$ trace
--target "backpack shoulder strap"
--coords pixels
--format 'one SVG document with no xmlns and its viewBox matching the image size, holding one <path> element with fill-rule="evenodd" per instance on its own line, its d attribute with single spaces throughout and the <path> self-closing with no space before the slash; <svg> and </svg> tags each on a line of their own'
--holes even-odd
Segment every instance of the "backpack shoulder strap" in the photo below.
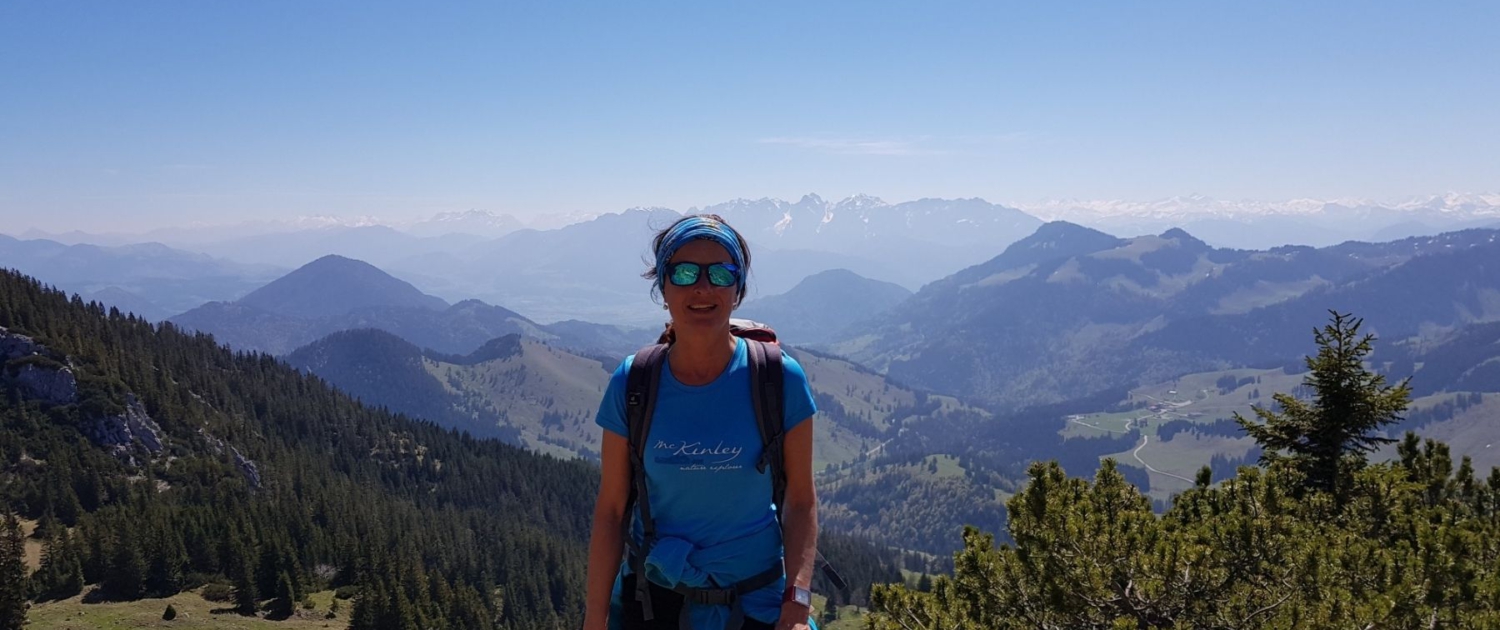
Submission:
<svg viewBox="0 0 1500 630">
<path fill-rule="evenodd" d="M 752 403 L 762 439 L 763 451 L 756 469 L 764 474 L 769 467 L 773 485 L 773 503 L 777 509 L 779 518 L 786 487 L 784 451 L 784 378 L 782 349 L 778 345 L 746 338 L 749 360 L 752 391 Z"/>
<path fill-rule="evenodd" d="M 626 518 L 622 519 L 622 538 L 626 545 L 632 571 L 638 576 L 635 597 L 641 603 L 644 619 L 648 621 L 655 618 L 643 562 L 656 541 L 656 528 L 651 512 L 644 461 L 644 455 L 651 424 L 667 348 L 664 343 L 645 347 L 636 353 L 627 374 L 626 401 L 626 414 L 631 482 L 625 510 Z M 643 538 L 638 546 L 631 534 L 631 508 L 638 506 Z"/>
<path fill-rule="evenodd" d="M 646 437 L 649 432 L 667 347 L 664 343 L 642 347 L 634 356 L 627 375 L 626 400 L 626 410 L 627 432 L 632 452 L 638 455 L 644 453 Z"/>
<path fill-rule="evenodd" d="M 752 390 L 752 402 L 763 442 L 763 453 L 756 470 L 763 472 L 770 468 L 772 478 L 773 504 L 776 508 L 778 523 L 781 519 L 787 484 L 784 449 L 785 440 L 784 421 L 784 383 L 783 352 L 778 343 L 745 338 L 749 349 Z M 833 587 L 843 593 L 847 601 L 848 584 L 819 551 L 816 560 Z"/>
</svg>

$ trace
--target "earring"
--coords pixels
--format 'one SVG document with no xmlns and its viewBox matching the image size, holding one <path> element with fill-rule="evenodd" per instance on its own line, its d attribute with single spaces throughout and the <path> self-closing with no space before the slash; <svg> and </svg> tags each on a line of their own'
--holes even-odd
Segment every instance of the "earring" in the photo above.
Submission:
<svg viewBox="0 0 1500 630">
<path fill-rule="evenodd" d="M 665 310 L 669 310 L 669 306 L 667 303 L 663 303 L 662 305 L 662 309 Z"/>
</svg>

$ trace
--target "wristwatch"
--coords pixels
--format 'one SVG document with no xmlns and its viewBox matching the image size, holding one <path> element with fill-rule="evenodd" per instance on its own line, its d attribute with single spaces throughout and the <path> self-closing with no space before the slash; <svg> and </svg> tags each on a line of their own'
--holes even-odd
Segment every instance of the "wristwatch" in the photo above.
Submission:
<svg viewBox="0 0 1500 630">
<path fill-rule="evenodd" d="M 783 603 L 795 603 L 810 608 L 812 603 L 811 592 L 807 589 L 793 585 L 786 588 L 783 599 Z"/>
</svg>

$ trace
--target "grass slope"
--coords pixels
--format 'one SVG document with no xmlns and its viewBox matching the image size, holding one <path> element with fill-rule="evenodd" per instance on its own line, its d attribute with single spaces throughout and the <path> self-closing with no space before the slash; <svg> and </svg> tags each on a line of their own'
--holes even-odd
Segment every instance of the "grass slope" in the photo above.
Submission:
<svg viewBox="0 0 1500 630">
<path fill-rule="evenodd" d="M 1253 406 L 1273 405 L 1271 396 L 1276 392 L 1293 393 L 1301 391 L 1304 374 L 1288 374 L 1282 369 L 1250 369 L 1246 368 L 1197 373 L 1131 390 L 1121 407 L 1141 406 L 1127 411 L 1108 411 L 1068 416 L 1061 434 L 1068 438 L 1085 438 L 1140 430 L 1143 442 L 1109 456 L 1121 465 L 1145 470 L 1150 478 L 1149 496 L 1163 501 L 1189 488 L 1196 473 L 1216 455 L 1232 459 L 1245 456 L 1253 446 L 1253 440 L 1243 437 L 1180 432 L 1166 440 L 1160 440 L 1157 431 L 1164 423 L 1179 420 L 1202 425 L 1232 418 L 1235 413 L 1254 418 Z M 1451 419 L 1419 427 L 1418 434 L 1451 444 L 1455 461 L 1465 455 L 1472 456 L 1477 471 L 1483 472 L 1500 465 L 1500 408 L 1500 400 L 1488 398 L 1482 404 L 1463 410 Z M 1409 413 L 1429 409 L 1454 399 L 1455 393 L 1441 393 L 1413 399 Z M 1221 389 L 1217 383 L 1226 376 L 1245 383 Z M 1394 446 L 1374 454 L 1374 460 L 1394 457 Z"/>
<path fill-rule="evenodd" d="M 84 630 L 118 628 L 172 628 L 180 630 L 213 629 L 253 630 L 258 629 L 298 630 L 303 629 L 346 628 L 353 601 L 339 601 L 340 610 L 331 620 L 325 615 L 334 599 L 332 590 L 308 595 L 315 607 L 310 610 L 299 607 L 290 618 L 279 620 L 243 616 L 230 611 L 232 604 L 207 601 L 197 592 L 185 592 L 166 598 L 119 602 L 84 603 L 89 595 L 85 594 L 64 600 L 33 604 L 29 612 L 27 628 L 31 630 Z M 162 614 L 169 604 L 177 610 L 177 617 L 171 621 L 162 620 Z"/>
<path fill-rule="evenodd" d="M 1478 474 L 1485 475 L 1491 468 L 1500 466 L 1500 396 L 1487 396 L 1483 402 L 1460 412 L 1451 419 L 1432 423 L 1418 430 L 1420 435 L 1441 441 L 1449 445 L 1455 462 L 1466 456 L 1471 457 L 1474 468 Z M 1424 402 L 1441 400 L 1449 397 L 1441 395 L 1420 399 Z M 1390 456 L 1394 458 L 1394 448 L 1390 448 Z"/>
<path fill-rule="evenodd" d="M 19 519 L 24 539 L 24 549 L 23 560 L 29 571 L 34 572 L 39 568 L 42 554 L 43 542 L 32 537 L 38 523 L 34 521 L 25 519 Z"/>
<path fill-rule="evenodd" d="M 455 400 L 461 415 L 488 419 L 518 431 L 521 443 L 530 450 L 562 457 L 584 456 L 596 459 L 600 447 L 601 431 L 592 421 L 614 367 L 539 341 L 521 338 L 519 352 L 487 361 L 468 363 L 431 356 L 422 358 L 422 368 Z M 850 463 L 865 455 L 878 454 L 894 421 L 920 422 L 927 416 L 912 413 L 921 396 L 914 391 L 845 360 L 789 349 L 805 370 L 822 409 L 816 427 L 814 464 L 817 471 Z M 933 396 L 938 412 L 970 409 L 952 398 Z"/>
<path fill-rule="evenodd" d="M 520 354 L 467 366 L 425 358 L 422 364 L 449 392 L 458 396 L 469 411 L 499 418 L 499 423 L 519 430 L 523 444 L 531 450 L 563 457 L 587 454 L 598 457 L 601 435 L 593 419 L 614 365 L 606 367 L 598 361 L 578 356 L 537 341 L 522 338 Z"/>
</svg>

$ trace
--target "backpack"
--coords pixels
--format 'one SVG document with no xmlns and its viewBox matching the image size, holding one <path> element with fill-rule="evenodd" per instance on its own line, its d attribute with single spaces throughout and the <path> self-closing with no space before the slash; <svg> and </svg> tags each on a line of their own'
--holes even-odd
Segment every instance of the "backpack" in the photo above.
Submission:
<svg viewBox="0 0 1500 630">
<path fill-rule="evenodd" d="M 656 540 L 655 522 L 651 515 L 645 475 L 644 455 L 667 349 L 676 338 L 669 324 L 655 343 L 637 352 L 627 375 L 626 414 L 632 480 L 622 523 L 623 539 L 627 546 L 632 570 L 637 576 L 635 598 L 641 602 L 644 620 L 654 619 L 649 592 L 649 581 L 644 578 L 644 562 Z M 755 468 L 762 473 L 770 470 L 773 502 L 779 527 L 787 482 L 783 450 L 785 435 L 784 429 L 783 354 L 774 331 L 764 324 L 742 319 L 731 319 L 731 334 L 746 339 L 754 412 L 762 439 L 762 455 Z M 685 596 L 689 602 L 732 606 L 730 629 L 738 628 L 744 619 L 738 596 L 762 588 L 782 578 L 782 566 L 778 563 L 762 573 L 725 588 L 699 589 L 679 586 L 674 589 Z M 819 553 L 816 560 L 831 583 L 840 591 L 847 590 L 847 584 Z M 638 546 L 631 535 L 631 508 L 639 504 L 644 541 Z M 688 606 L 683 605 L 681 627 L 687 629 Z"/>
</svg>

